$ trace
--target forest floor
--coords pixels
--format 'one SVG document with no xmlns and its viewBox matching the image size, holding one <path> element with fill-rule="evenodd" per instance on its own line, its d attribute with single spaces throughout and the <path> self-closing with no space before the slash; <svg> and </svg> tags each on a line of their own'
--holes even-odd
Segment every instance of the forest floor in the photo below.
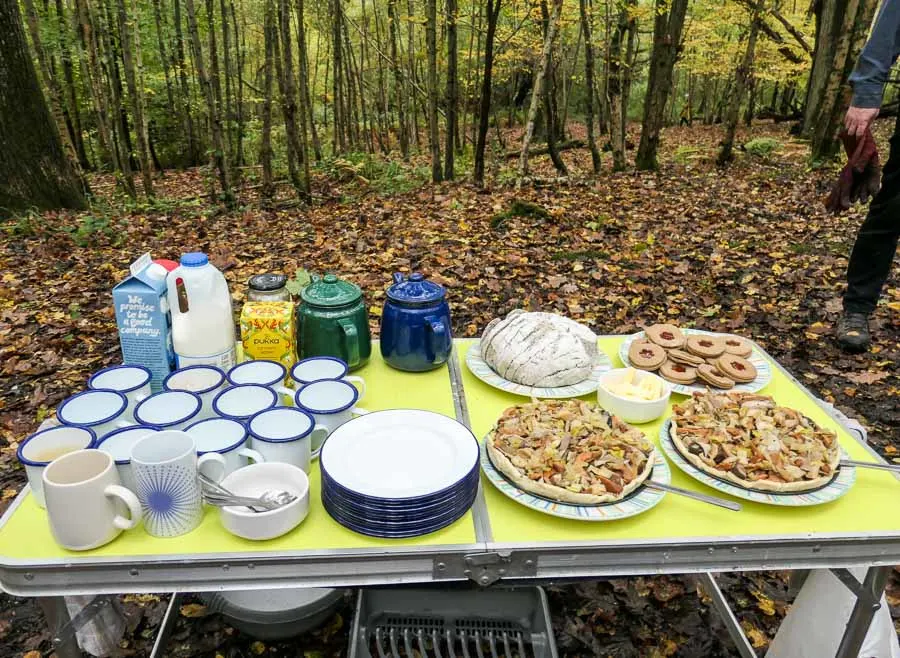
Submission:
<svg viewBox="0 0 900 658">
<path fill-rule="evenodd" d="M 831 333 L 839 315 L 847 257 L 865 209 L 857 206 L 838 218 L 825 214 L 822 203 L 837 170 L 809 168 L 806 145 L 788 136 L 787 125 L 761 124 L 737 139 L 774 138 L 778 147 L 766 156 L 743 151 L 725 172 L 713 165 L 721 126 L 666 129 L 659 173 L 610 173 L 608 153 L 600 177 L 589 176 L 590 157 L 584 149 L 563 153 L 572 175 L 567 183 L 556 182 L 547 157 L 533 158 L 533 174 L 545 182 L 516 191 L 511 160 L 491 169 L 492 187 L 483 193 L 465 181 L 434 186 L 421 182 L 422 160 L 402 167 L 352 159 L 334 160 L 315 169 L 313 207 L 303 208 L 285 198 L 273 210 L 261 210 L 250 189 L 236 211 L 222 212 L 203 199 L 206 180 L 202 171 L 168 172 L 158 183 L 155 204 L 127 204 L 115 195 L 111 177 L 95 176 L 91 184 L 100 198 L 91 211 L 27 214 L 5 221 L 0 292 L 0 494 L 2 510 L 26 481 L 15 459 L 16 444 L 64 398 L 83 387 L 88 374 L 120 358 L 110 292 L 139 254 L 176 258 L 182 251 L 203 250 L 225 271 L 236 300 L 242 300 L 248 277 L 259 272 L 333 271 L 356 282 L 366 291 L 374 329 L 392 271 L 420 269 L 448 287 L 456 336 L 477 336 L 489 320 L 519 306 L 559 312 L 590 325 L 597 333 L 627 333 L 657 321 L 736 332 L 755 339 L 818 395 L 867 426 L 871 443 L 887 459 L 900 464 L 900 280 L 896 268 L 873 320 L 874 346 L 867 355 L 845 355 L 836 348 Z M 557 641 L 564 656 L 736 656 L 709 602 L 687 578 L 661 577 L 618 580 L 549 589 Z M 167 656 L 344 656 L 353 612 L 350 603 L 320 631 L 287 643 L 256 643 L 189 600 L 183 610 Z M 790 603 L 784 573 L 722 574 L 721 583 L 761 656 Z M 48 655 L 51 649 L 37 608 L 27 600 L 0 598 L 0 655 Z M 129 626 L 121 655 L 146 655 L 166 597 L 125 597 Z M 888 593 L 894 620 L 900 619 L 900 572 L 895 571 Z M 892 122 L 880 121 L 876 129 L 884 160 Z"/>
</svg>

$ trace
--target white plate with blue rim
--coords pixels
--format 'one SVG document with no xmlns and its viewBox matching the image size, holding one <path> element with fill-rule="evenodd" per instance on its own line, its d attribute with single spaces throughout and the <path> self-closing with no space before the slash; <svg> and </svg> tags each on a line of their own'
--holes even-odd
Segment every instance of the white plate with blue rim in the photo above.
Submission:
<svg viewBox="0 0 900 658">
<path fill-rule="evenodd" d="M 466 355 L 466 364 L 473 375 L 485 383 L 502 391 L 516 395 L 539 398 L 564 399 L 578 397 L 596 392 L 601 378 L 604 373 L 612 369 L 612 363 L 608 355 L 599 347 L 597 360 L 588 378 L 572 385 L 556 387 L 537 387 L 520 384 L 511 381 L 496 373 L 483 358 L 480 351 L 480 341 L 475 341 L 469 348 Z"/>
<path fill-rule="evenodd" d="M 665 492 L 642 485 L 622 500 L 596 505 L 574 504 L 551 500 L 522 490 L 507 479 L 493 464 L 483 441 L 480 458 L 482 470 L 487 478 L 500 492 L 519 504 L 548 515 L 574 520 L 596 522 L 619 520 L 640 514 L 653 508 L 664 498 Z M 671 484 L 671 473 L 668 465 L 659 450 L 654 450 L 654 458 L 653 469 L 649 477 L 654 481 L 663 484 Z"/>
<path fill-rule="evenodd" d="M 757 370 L 757 376 L 752 382 L 741 384 L 736 384 L 730 391 L 750 393 L 755 393 L 763 389 L 771 382 L 772 376 L 771 366 L 760 350 L 753 346 L 751 355 L 748 359 Z M 687 385 L 670 382 L 673 392 L 689 396 L 696 392 L 705 392 L 712 387 L 698 379 L 697 383 Z M 641 331 L 626 337 L 620 345 L 618 353 L 619 358 L 625 366 L 631 366 L 628 356 L 629 349 L 634 340 L 646 338 L 645 332 Z M 697 335 L 709 335 L 722 338 L 732 335 L 695 329 L 680 329 L 686 336 Z M 737 336 L 736 337 L 749 342 L 745 337 Z"/>
<path fill-rule="evenodd" d="M 716 477 L 699 469 L 687 460 L 676 447 L 671 438 L 671 417 L 664 422 L 660 432 L 659 444 L 667 458 L 686 474 L 698 481 L 720 492 L 750 501 L 771 505 L 793 507 L 812 506 L 831 502 L 845 495 L 853 485 L 856 479 L 856 471 L 854 467 L 840 466 L 835 477 L 826 485 L 810 491 L 777 493 L 748 489 Z M 842 458 L 849 459 L 849 455 L 841 448 Z"/>
</svg>

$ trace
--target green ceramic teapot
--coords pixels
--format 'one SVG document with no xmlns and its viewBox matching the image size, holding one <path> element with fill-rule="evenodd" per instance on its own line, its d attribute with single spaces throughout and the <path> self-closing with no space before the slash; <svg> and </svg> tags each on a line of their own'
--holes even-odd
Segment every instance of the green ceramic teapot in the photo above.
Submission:
<svg viewBox="0 0 900 658">
<path fill-rule="evenodd" d="M 355 284 L 340 279 L 332 273 L 321 278 L 314 276 L 311 283 L 301 291 L 301 302 L 297 311 L 297 350 L 299 359 L 321 356 L 336 357 L 346 362 L 352 371 L 366 365 L 371 353 L 371 340 L 367 313 L 361 289 Z"/>
</svg>

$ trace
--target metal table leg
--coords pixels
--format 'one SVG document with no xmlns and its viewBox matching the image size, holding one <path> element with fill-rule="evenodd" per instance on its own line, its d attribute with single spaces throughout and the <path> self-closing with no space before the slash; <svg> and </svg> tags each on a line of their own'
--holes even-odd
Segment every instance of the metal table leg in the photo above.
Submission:
<svg viewBox="0 0 900 658">
<path fill-rule="evenodd" d="M 52 597 L 38 597 L 36 600 L 43 612 L 49 629 L 53 650 L 58 658 L 82 658 L 82 653 L 78 646 L 74 629 L 71 622 L 64 598 L 60 596 Z"/>
<path fill-rule="evenodd" d="M 747 637 L 719 587 L 712 573 L 706 572 L 696 576 L 703 588 L 710 597 L 739 653 L 742 658 L 756 658 L 757 654 Z"/>
<path fill-rule="evenodd" d="M 881 607 L 881 597 L 883 593 L 892 567 L 887 566 L 869 568 L 861 584 L 846 570 L 832 570 L 838 578 L 856 595 L 857 599 L 848 622 L 841 642 L 834 658 L 857 658 L 875 614 Z"/>
<path fill-rule="evenodd" d="M 158 631 L 157 636 L 150 654 L 149 658 L 156 658 L 164 656 L 168 645 L 168 641 L 172 631 L 178 618 L 179 611 L 182 595 L 177 592 L 173 592 Z"/>
</svg>

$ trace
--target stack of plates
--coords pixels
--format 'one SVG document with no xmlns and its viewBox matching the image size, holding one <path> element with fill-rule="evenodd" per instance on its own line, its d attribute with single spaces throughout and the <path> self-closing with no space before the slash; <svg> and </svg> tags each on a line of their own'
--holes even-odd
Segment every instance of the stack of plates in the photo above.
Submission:
<svg viewBox="0 0 900 658">
<path fill-rule="evenodd" d="M 479 445 L 473 434 L 465 426 L 450 418 L 432 412 L 402 409 L 376 412 L 355 418 L 332 432 L 321 450 L 322 501 L 326 510 L 337 522 L 356 532 L 377 537 L 394 538 L 412 537 L 430 533 L 449 525 L 464 515 L 474 502 L 479 482 Z"/>
</svg>

